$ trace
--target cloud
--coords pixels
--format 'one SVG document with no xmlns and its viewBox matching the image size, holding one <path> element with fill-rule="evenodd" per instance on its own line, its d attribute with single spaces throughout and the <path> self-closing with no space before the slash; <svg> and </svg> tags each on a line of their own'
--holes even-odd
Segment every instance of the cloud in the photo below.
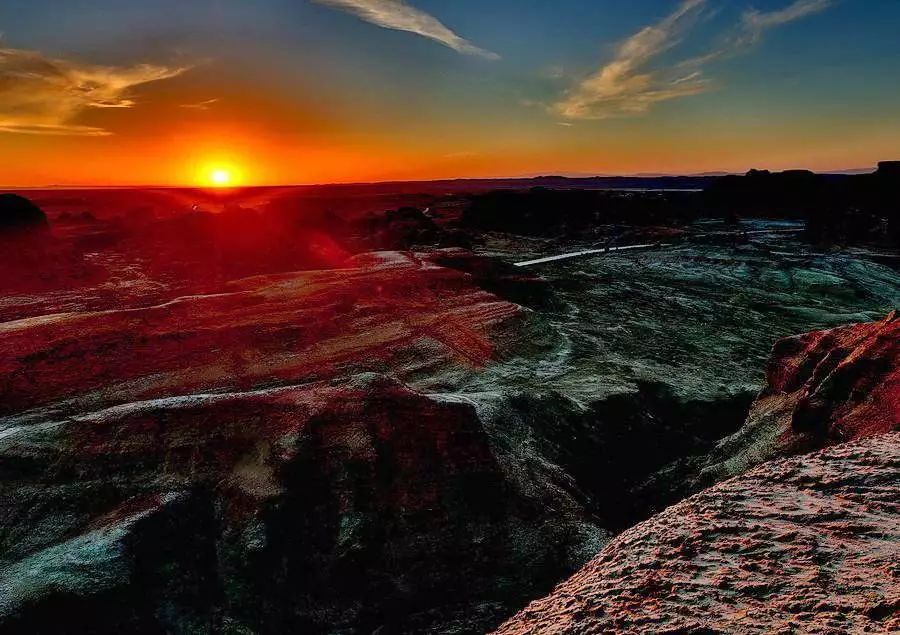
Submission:
<svg viewBox="0 0 900 635">
<path fill-rule="evenodd" d="M 710 83 L 697 72 L 686 75 L 677 75 L 648 69 L 650 62 L 679 42 L 681 34 L 692 24 L 706 4 L 706 0 L 683 0 L 674 12 L 657 24 L 645 27 L 624 41 L 619 47 L 615 58 L 593 74 L 585 79 L 552 108 L 556 113 L 568 119 L 601 119 L 646 113 L 654 103 L 703 92 L 709 88 Z"/>
<path fill-rule="evenodd" d="M 211 99 L 205 100 L 197 103 L 181 104 L 180 107 L 186 109 L 196 110 L 203 111 L 209 110 L 211 106 L 212 106 L 220 101 L 218 98 L 213 98 Z"/>
<path fill-rule="evenodd" d="M 823 11 L 834 5 L 837 0 L 796 0 L 779 10 L 764 12 L 752 9 L 745 12 L 736 28 L 715 47 L 702 55 L 684 60 L 662 69 L 649 67 L 655 58 L 680 43 L 682 35 L 695 23 L 705 7 L 707 0 L 683 0 L 677 9 L 660 23 L 642 29 L 627 39 L 619 48 L 615 59 L 584 80 L 551 108 L 557 114 L 570 119 L 602 119 L 647 113 L 656 103 L 706 92 L 716 84 L 704 75 L 703 67 L 715 61 L 745 52 L 761 41 L 766 31 Z"/>
<path fill-rule="evenodd" d="M 0 47 L 0 132 L 39 135 L 105 136 L 111 133 L 103 128 L 72 123 L 82 114 L 92 109 L 122 109 L 135 107 L 135 103 L 130 90 L 137 86 L 178 76 L 189 69 L 182 67 L 173 67 L 145 64 L 127 67 L 99 66 L 51 58 L 35 51 Z"/>
<path fill-rule="evenodd" d="M 743 16 L 741 24 L 744 37 L 738 39 L 738 44 L 745 45 L 754 44 L 760 40 L 765 31 L 803 18 L 823 11 L 829 8 L 834 4 L 834 0 L 796 0 L 788 6 L 780 10 L 768 12 L 761 12 L 755 9 L 747 11 Z"/>
<path fill-rule="evenodd" d="M 735 56 L 745 52 L 762 41 L 766 31 L 826 10 L 835 4 L 837 0 L 796 0 L 780 10 L 764 12 L 753 9 L 746 11 L 736 28 L 724 38 L 721 45 L 700 56 L 685 60 L 678 65 L 682 68 L 697 68 L 715 61 Z"/>
<path fill-rule="evenodd" d="M 31 124 L 0 120 L 0 132 L 32 135 L 55 136 L 110 136 L 112 133 L 102 128 L 97 127 L 73 125 Z"/>
<path fill-rule="evenodd" d="M 500 59 L 497 54 L 478 47 L 455 33 L 433 16 L 408 4 L 403 0 L 311 0 L 315 3 L 347 12 L 365 21 L 387 29 L 409 32 L 438 42 L 460 53 L 479 56 L 489 59 Z"/>
</svg>

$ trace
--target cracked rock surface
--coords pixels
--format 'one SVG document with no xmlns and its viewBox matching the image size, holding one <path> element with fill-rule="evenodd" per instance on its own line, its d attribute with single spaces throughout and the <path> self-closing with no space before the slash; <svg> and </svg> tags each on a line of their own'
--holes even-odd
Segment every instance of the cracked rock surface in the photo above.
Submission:
<svg viewBox="0 0 900 635">
<path fill-rule="evenodd" d="M 534 602 L 498 630 L 501 635 L 573 633 L 721 632 L 766 633 L 891 633 L 900 628 L 900 570 L 898 564 L 900 493 L 900 433 L 890 433 L 794 458 L 771 462 L 692 497 L 618 536 L 588 565 L 545 598 Z"/>
</svg>

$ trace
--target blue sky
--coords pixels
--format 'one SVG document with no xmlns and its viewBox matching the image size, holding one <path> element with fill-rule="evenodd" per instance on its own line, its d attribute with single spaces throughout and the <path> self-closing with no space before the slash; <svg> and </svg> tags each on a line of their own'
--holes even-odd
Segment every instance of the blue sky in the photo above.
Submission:
<svg viewBox="0 0 900 635">
<path fill-rule="evenodd" d="M 348 158 L 379 148 L 389 165 L 352 176 L 360 178 L 414 178 L 432 176 L 483 176 L 551 172 L 587 173 L 602 172 L 737 170 L 756 165 L 829 169 L 867 165 L 900 145 L 900 2 L 887 0 L 643 0 L 625 3 L 606 0 L 210 0 L 135 2 L 122 0 L 4 0 L 0 16 L 0 140 L 36 157 L 72 146 L 71 135 L 108 154 L 121 156 L 138 135 L 166 135 L 165 121 L 180 130 L 192 122 L 196 128 L 241 127 L 305 147 L 331 147 Z M 62 63 L 71 77 L 90 77 L 93 97 L 80 100 L 52 77 L 22 82 L 23 66 L 39 59 Z M 45 94 L 48 105 L 56 96 L 61 90 L 64 109 L 34 102 Z"/>
</svg>

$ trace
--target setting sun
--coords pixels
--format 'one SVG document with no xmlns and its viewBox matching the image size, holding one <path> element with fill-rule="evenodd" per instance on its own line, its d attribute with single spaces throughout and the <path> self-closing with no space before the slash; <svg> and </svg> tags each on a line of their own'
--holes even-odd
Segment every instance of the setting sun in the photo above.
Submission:
<svg viewBox="0 0 900 635">
<path fill-rule="evenodd" d="M 237 162 L 233 161 L 213 160 L 207 160 L 199 163 L 196 170 L 196 183 L 201 186 L 211 188 L 218 188 L 222 189 L 238 187 L 246 183 L 246 175 Z"/>
<path fill-rule="evenodd" d="M 209 175 L 209 180 L 212 185 L 216 187 L 226 187 L 232 184 L 233 179 L 232 174 L 229 170 L 221 168 L 216 168 L 211 171 Z"/>
<path fill-rule="evenodd" d="M 254 175 L 245 168 L 246 162 L 236 154 L 217 151 L 212 152 L 201 152 L 184 164 L 183 174 L 189 177 L 189 182 L 198 187 L 214 189 L 228 189 L 242 187 L 253 181 Z"/>
</svg>

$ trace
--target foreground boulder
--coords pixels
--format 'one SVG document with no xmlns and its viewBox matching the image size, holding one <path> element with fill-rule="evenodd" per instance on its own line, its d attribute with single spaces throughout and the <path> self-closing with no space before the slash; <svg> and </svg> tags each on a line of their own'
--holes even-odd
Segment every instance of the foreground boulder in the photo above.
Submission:
<svg viewBox="0 0 900 635">
<path fill-rule="evenodd" d="M 900 434 L 890 433 L 796 458 L 768 463 L 690 498 L 617 537 L 585 568 L 544 599 L 533 603 L 497 631 L 502 635 L 581 633 L 651 633 L 896 632 L 900 627 L 900 584 L 897 580 L 896 560 L 900 531 L 897 512 L 900 501 Z"/>
</svg>

